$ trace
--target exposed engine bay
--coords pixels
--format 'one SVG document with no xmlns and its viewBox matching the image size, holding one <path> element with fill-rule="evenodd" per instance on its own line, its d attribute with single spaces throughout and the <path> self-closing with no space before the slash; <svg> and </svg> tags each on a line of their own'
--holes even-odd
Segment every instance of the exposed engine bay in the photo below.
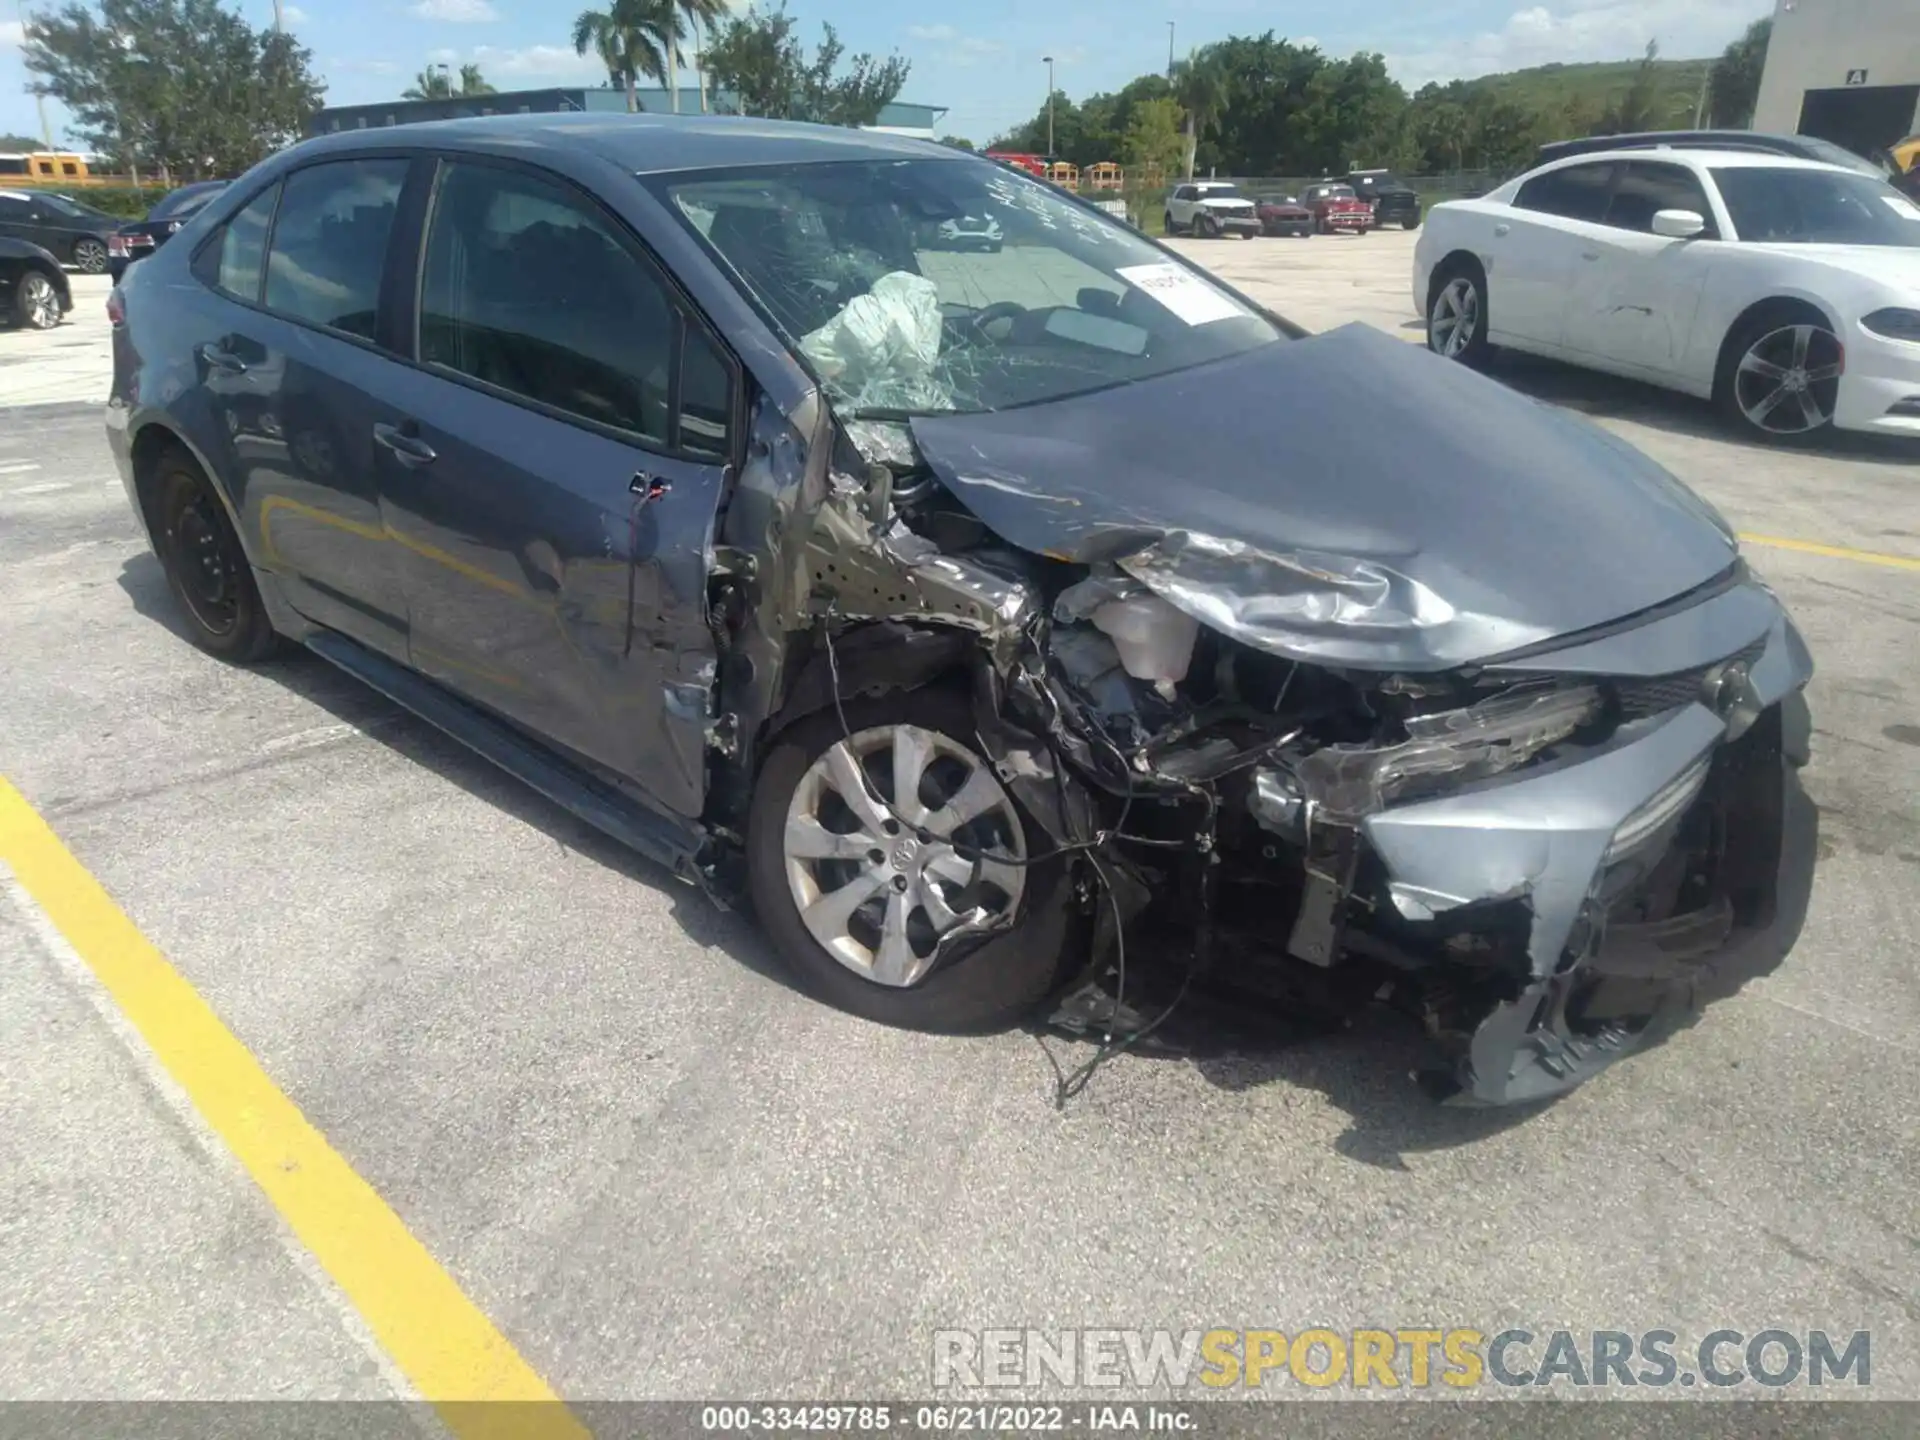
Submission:
<svg viewBox="0 0 1920 1440">
<path fill-rule="evenodd" d="M 1504 664 L 1457 665 L 1429 655 L 1403 666 L 1342 662 L 1356 635 L 1445 635 L 1459 613 L 1412 578 L 1336 559 L 1263 551 L 1234 538 L 1121 525 L 1071 552 L 1017 549 L 974 513 L 983 490 L 1047 502 L 1029 481 L 939 475 L 906 423 L 832 423 L 831 463 L 813 471 L 814 505 L 789 491 L 777 595 L 750 558 L 735 556 L 721 582 L 722 680 L 754 642 L 783 672 L 766 691 L 771 729 L 848 697 L 966 677 L 978 741 L 1001 779 L 1074 867 L 1088 961 L 1053 1013 L 1054 1024 L 1122 1046 L 1149 1033 L 1196 980 L 1323 1015 L 1386 1000 L 1418 1018 L 1432 1042 L 1431 1092 L 1473 1103 L 1545 1099 L 1690 1020 L 1703 1000 L 1777 964 L 1797 931 L 1806 896 L 1777 895 L 1792 766 L 1805 757 L 1805 649 L 1778 608 L 1737 562 L 1676 610 L 1739 640 L 1712 664 L 1654 676 L 1605 674 L 1610 634 L 1568 645 L 1564 669 L 1529 651 L 1519 627 L 1490 627 L 1520 645 Z M 954 964 L 991 931 L 961 925 L 935 963 Z"/>
</svg>

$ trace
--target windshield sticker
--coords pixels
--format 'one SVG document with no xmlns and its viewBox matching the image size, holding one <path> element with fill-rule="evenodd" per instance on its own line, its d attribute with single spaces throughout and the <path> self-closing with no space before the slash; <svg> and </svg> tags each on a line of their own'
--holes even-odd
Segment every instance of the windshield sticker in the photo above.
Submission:
<svg viewBox="0 0 1920 1440">
<path fill-rule="evenodd" d="M 1883 202 L 1897 214 L 1908 220 L 1920 222 L 1920 209 L 1914 203 L 1899 195 L 1882 195 Z"/>
<path fill-rule="evenodd" d="M 1177 264 L 1165 262 L 1120 268 L 1116 274 L 1147 294 L 1190 326 L 1196 327 L 1224 319 L 1243 318 L 1246 313 L 1243 308 Z"/>
</svg>

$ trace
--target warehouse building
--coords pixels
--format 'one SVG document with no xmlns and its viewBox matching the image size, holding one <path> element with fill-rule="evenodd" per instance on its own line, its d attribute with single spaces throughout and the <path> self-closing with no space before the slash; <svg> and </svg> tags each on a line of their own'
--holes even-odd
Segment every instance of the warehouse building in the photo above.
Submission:
<svg viewBox="0 0 1920 1440">
<path fill-rule="evenodd" d="M 1777 0 L 1771 40 L 1753 122 L 1754 130 L 1814 135 L 1864 155 L 1886 149 L 1907 136 L 1920 134 L 1920 0 Z"/>
</svg>

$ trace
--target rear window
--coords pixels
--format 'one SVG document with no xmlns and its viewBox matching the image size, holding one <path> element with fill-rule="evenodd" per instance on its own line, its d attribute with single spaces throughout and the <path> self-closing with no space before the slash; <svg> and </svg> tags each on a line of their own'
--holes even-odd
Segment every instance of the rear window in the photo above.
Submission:
<svg viewBox="0 0 1920 1440">
<path fill-rule="evenodd" d="M 1517 208 L 1583 221 L 1600 222 L 1606 213 L 1615 163 L 1609 161 L 1572 166 L 1537 175 L 1523 183 L 1513 202 Z"/>
</svg>

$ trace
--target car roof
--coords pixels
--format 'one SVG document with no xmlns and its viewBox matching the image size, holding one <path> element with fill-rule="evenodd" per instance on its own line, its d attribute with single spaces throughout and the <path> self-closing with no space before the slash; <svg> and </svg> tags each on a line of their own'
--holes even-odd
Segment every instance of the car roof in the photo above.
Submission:
<svg viewBox="0 0 1920 1440">
<path fill-rule="evenodd" d="M 1632 147 L 1585 152 L 1556 158 L 1548 163 L 1554 167 L 1617 161 L 1681 160 L 1716 168 L 1753 168 L 1796 169 L 1857 173 L 1845 167 L 1773 152 L 1676 146 L 1669 148 Z"/>
<path fill-rule="evenodd" d="M 633 173 L 656 173 L 724 167 L 916 158 L 963 160 L 971 157 L 950 147 L 894 135 L 833 126 L 740 117 L 572 112 L 474 117 L 344 131 L 310 139 L 298 147 L 308 153 L 381 147 L 397 144 L 491 147 L 505 142 L 520 150 L 585 150 Z"/>
</svg>

